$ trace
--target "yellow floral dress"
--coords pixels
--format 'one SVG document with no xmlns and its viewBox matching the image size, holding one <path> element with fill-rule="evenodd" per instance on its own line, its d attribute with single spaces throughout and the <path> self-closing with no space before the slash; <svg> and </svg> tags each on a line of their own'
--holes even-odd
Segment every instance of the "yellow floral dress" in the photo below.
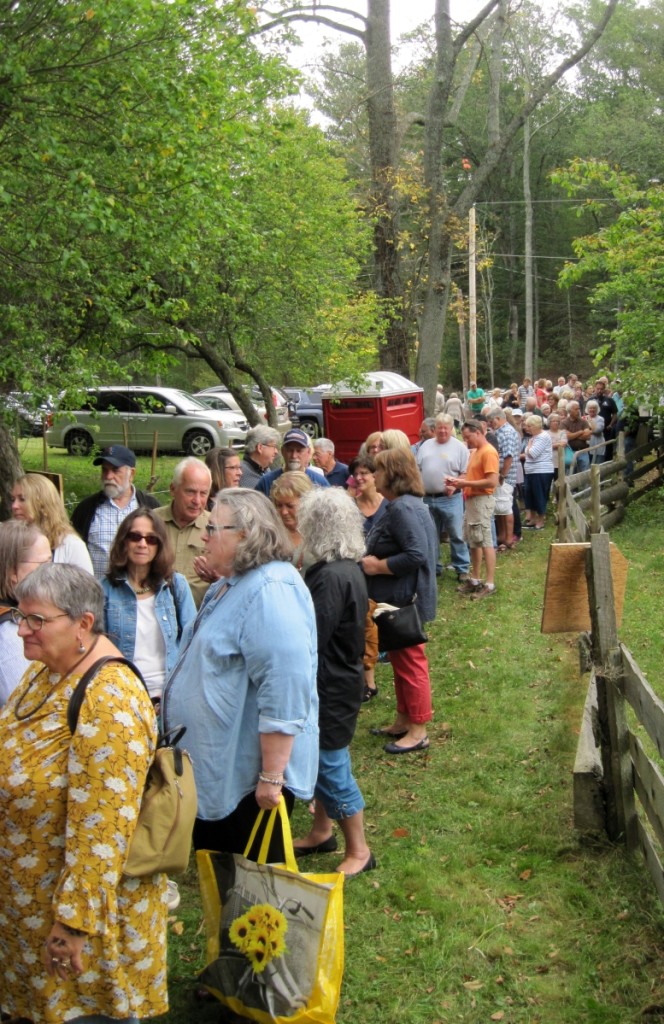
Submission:
<svg viewBox="0 0 664 1024">
<path fill-rule="evenodd" d="M 71 736 L 66 720 L 67 704 L 80 675 L 61 678 L 34 662 L 0 713 L 0 1005 L 4 1011 L 31 1019 L 36 1024 L 60 1024 L 84 1015 L 101 1014 L 116 1018 L 156 1016 L 167 1012 L 166 961 L 166 876 L 161 874 L 139 879 L 123 876 L 122 869 L 156 742 L 156 722 L 151 702 L 140 681 L 121 664 L 105 665 L 87 688 L 75 735 Z M 43 946 L 55 920 L 87 933 L 81 976 L 65 981 L 47 974 L 42 963 Z"/>
</svg>

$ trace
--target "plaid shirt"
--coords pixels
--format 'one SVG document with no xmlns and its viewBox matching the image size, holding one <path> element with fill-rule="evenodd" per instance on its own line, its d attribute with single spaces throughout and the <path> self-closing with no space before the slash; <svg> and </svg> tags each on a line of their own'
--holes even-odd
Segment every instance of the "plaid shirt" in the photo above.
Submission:
<svg viewBox="0 0 664 1024">
<path fill-rule="evenodd" d="M 125 507 L 118 507 L 112 499 L 104 500 L 97 510 L 90 525 L 87 543 L 93 567 L 95 577 L 101 579 L 106 575 L 110 550 L 120 524 L 130 513 L 138 508 L 136 490 L 132 486 L 132 498 Z"/>
<path fill-rule="evenodd" d="M 500 472 L 503 473 L 503 465 L 506 458 L 511 456 L 512 460 L 510 468 L 508 472 L 505 476 L 505 481 L 513 487 L 516 486 L 517 478 L 517 469 L 521 447 L 521 439 L 517 431 L 510 424 L 506 423 L 495 431 L 495 436 L 498 443 L 498 448 L 500 460 Z"/>
</svg>

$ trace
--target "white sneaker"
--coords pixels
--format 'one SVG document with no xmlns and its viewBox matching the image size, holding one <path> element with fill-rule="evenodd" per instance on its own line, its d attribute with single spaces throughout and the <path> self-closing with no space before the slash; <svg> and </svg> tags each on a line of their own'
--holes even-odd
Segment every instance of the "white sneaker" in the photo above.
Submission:
<svg viewBox="0 0 664 1024">
<path fill-rule="evenodd" d="M 177 883 L 171 879 L 167 879 L 167 907 L 170 912 L 174 911 L 179 907 L 181 899 Z"/>
</svg>

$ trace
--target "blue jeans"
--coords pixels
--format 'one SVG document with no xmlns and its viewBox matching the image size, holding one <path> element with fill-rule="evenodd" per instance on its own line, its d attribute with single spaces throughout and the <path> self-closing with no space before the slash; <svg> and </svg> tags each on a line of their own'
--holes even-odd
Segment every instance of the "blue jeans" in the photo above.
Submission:
<svg viewBox="0 0 664 1024">
<path fill-rule="evenodd" d="M 463 538 L 463 522 L 464 514 L 463 497 L 460 491 L 450 497 L 425 495 L 424 502 L 428 507 L 438 533 L 439 540 L 446 531 L 448 535 L 450 545 L 451 565 L 458 574 L 467 574 L 470 567 L 470 558 L 468 548 Z"/>
<path fill-rule="evenodd" d="M 575 463 L 573 469 L 574 474 L 590 469 L 590 455 L 588 450 L 576 452 Z"/>
<path fill-rule="evenodd" d="M 314 794 L 315 798 L 321 801 L 328 816 L 334 820 L 342 820 L 353 816 L 363 810 L 365 804 L 361 793 L 352 772 L 348 747 L 334 750 L 319 749 L 319 769 Z"/>
</svg>

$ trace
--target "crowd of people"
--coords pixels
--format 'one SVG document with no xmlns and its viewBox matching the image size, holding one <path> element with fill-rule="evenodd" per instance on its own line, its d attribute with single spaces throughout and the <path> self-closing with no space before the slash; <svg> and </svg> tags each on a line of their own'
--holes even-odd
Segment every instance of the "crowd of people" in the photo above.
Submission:
<svg viewBox="0 0 664 1024">
<path fill-rule="evenodd" d="M 78 504 L 70 521 L 56 487 L 42 474 L 25 473 L 13 485 L 11 521 L 0 524 L 0 779 L 1 1013 L 34 1024 L 137 1022 L 166 1012 L 166 915 L 178 902 L 177 887 L 162 874 L 129 879 L 122 870 L 159 729 L 185 725 L 199 795 L 194 848 L 243 853 L 259 810 L 311 800 L 310 831 L 294 841 L 298 858 L 337 851 L 339 831 L 344 847 L 336 869 L 350 879 L 378 866 L 364 831 L 364 800 L 350 757 L 361 704 L 375 698 L 378 658 L 391 664 L 395 697 L 394 718 L 371 730 L 391 757 L 427 751 L 433 704 L 428 661 L 423 641 L 381 653 L 375 611 L 415 605 L 422 625 L 433 620 L 446 549 L 459 593 L 476 601 L 495 594 L 497 555 L 518 543 L 524 529 L 542 530 L 561 447 L 577 470 L 610 454 L 621 407 L 602 378 L 590 394 L 574 380 L 560 378 L 556 389 L 544 380 L 486 394 L 474 381 L 464 399 L 437 391 L 435 415 L 422 421 L 417 442 L 395 428 L 370 434 L 349 466 L 337 459 L 333 442 L 291 428 L 283 437 L 267 425 L 251 429 L 242 459 L 231 449 L 215 449 L 204 459 L 186 457 L 175 468 L 166 505 L 134 485 L 136 454 L 121 444 L 107 447 L 93 461 L 101 470 L 101 489 Z M 89 685 L 74 733 L 66 721 L 69 700 L 81 676 L 105 654 L 130 659 L 105 665 Z M 279 862 L 285 857 L 280 834 L 273 833 L 268 859 Z"/>
</svg>

